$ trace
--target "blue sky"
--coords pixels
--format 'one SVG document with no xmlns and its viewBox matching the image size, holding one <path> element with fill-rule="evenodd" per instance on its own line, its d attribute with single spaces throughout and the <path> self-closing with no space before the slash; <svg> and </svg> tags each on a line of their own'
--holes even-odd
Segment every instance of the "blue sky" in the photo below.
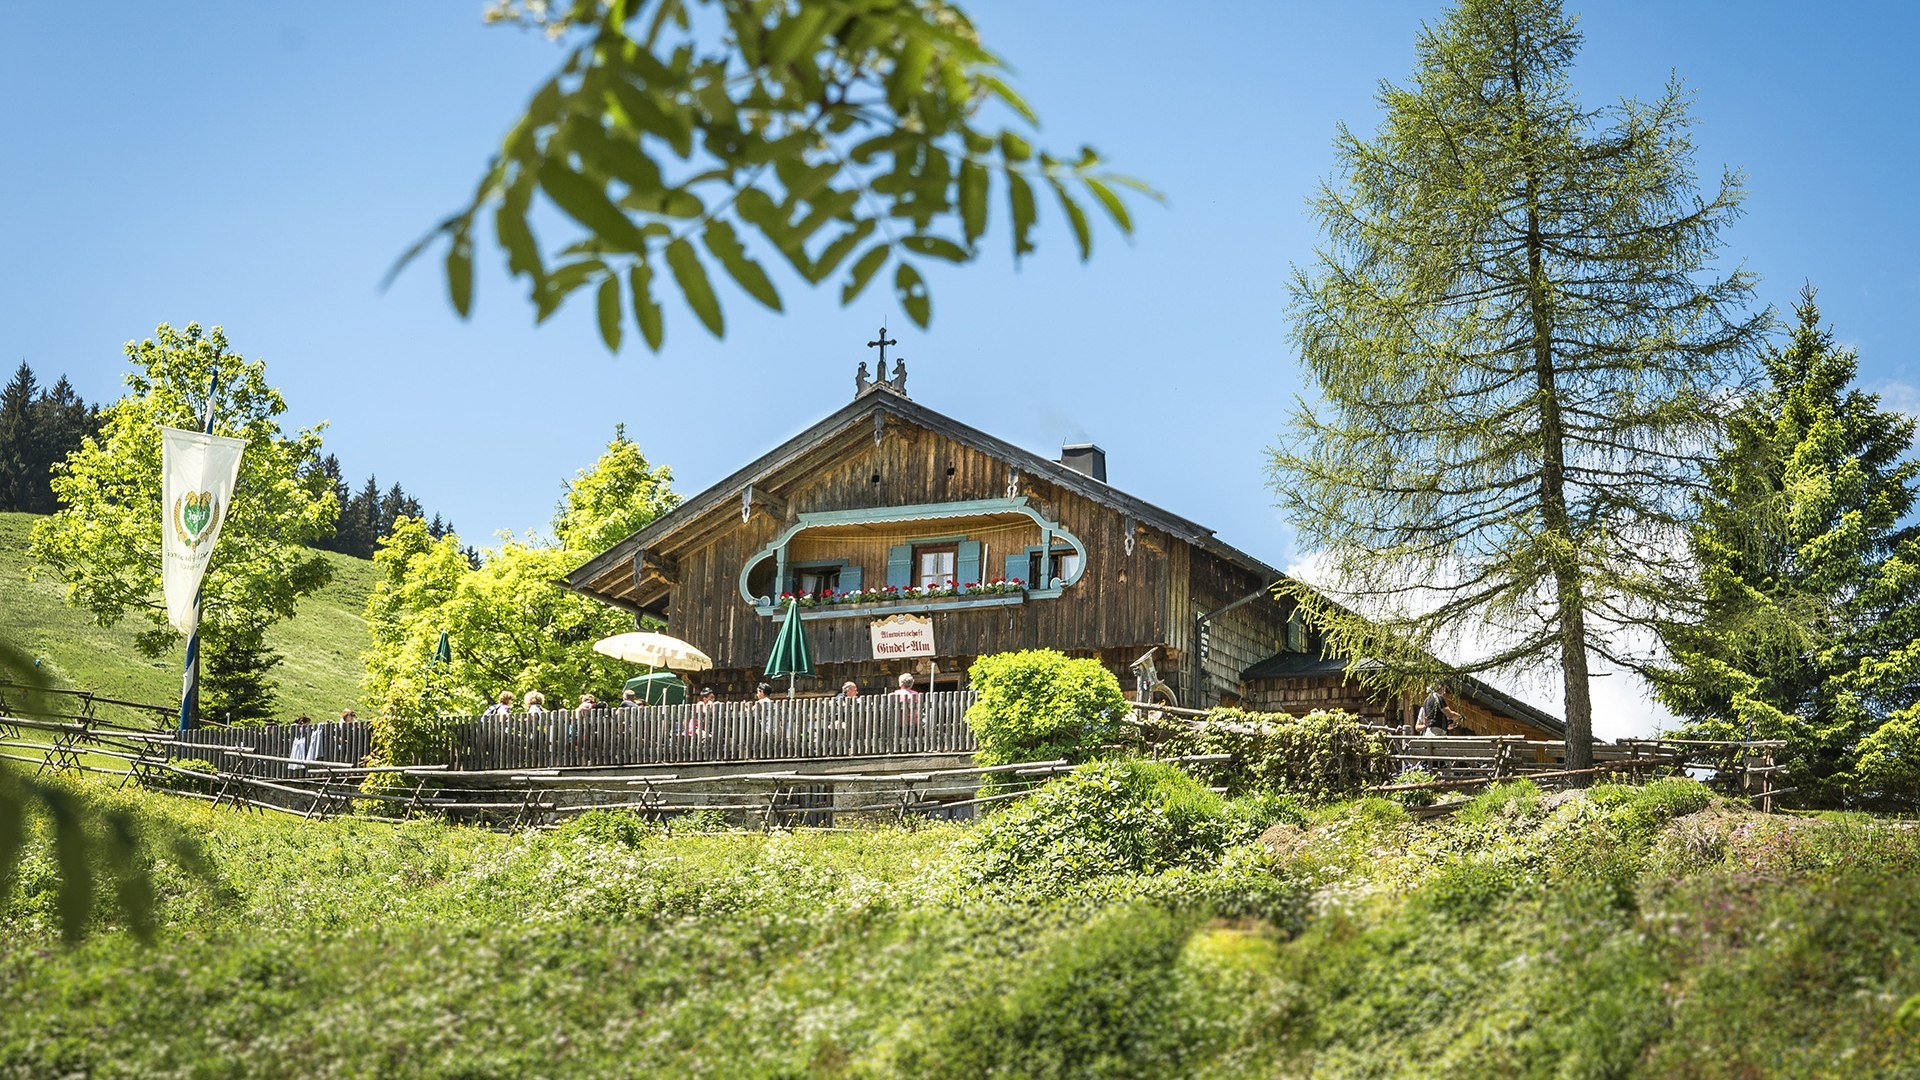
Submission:
<svg viewBox="0 0 1920 1080">
<path fill-rule="evenodd" d="M 495 262 L 480 274 L 476 317 L 463 323 L 448 308 L 436 265 L 420 264 L 383 294 L 377 285 L 396 254 L 467 194 L 488 153 L 559 54 L 538 35 L 482 25 L 478 0 L 384 4 L 20 5 L 0 38 L 1 174 L 0 361 L 68 375 L 90 400 L 118 394 L 122 344 L 163 321 L 221 323 L 244 354 L 266 359 L 298 422 L 329 421 L 327 442 L 352 476 L 397 480 L 473 538 L 545 524 L 565 477 L 591 460 L 619 422 L 692 493 L 847 401 L 864 342 L 883 318 L 901 341 L 915 399 L 1039 452 L 1088 437 L 1106 447 L 1115 485 L 1217 528 L 1224 539 L 1282 565 L 1300 557 L 1265 485 L 1265 456 L 1301 383 L 1286 341 L 1285 276 L 1318 242 L 1304 200 L 1328 169 L 1335 122 L 1371 127 L 1377 82 L 1407 76 L 1418 24 L 1441 14 L 1440 3 L 975 2 L 968 7 L 1044 119 L 1043 142 L 1068 150 L 1086 142 L 1168 194 L 1167 206 L 1140 208 L 1132 242 L 1104 232 L 1084 267 L 1044 205 L 1041 252 L 1017 268 L 1001 248 L 971 268 L 934 275 L 935 324 L 925 333 L 907 327 L 878 289 L 844 310 L 835 290 L 787 292 L 787 314 L 773 315 L 734 293 L 723 343 L 671 306 L 665 354 L 604 352 L 587 305 L 570 306 L 541 328 Z M 1920 74 L 1910 55 L 1920 10 L 1905 4 L 1746 4 L 1630 2 L 1586 5 L 1578 86 L 1588 103 L 1655 93 L 1673 71 L 1696 90 L 1698 165 L 1710 178 L 1724 162 L 1747 170 L 1751 195 L 1727 249 L 1762 275 L 1762 300 L 1783 308 L 1809 279 L 1842 338 L 1863 350 L 1863 382 L 1910 410 L 1920 408 L 1907 325 L 1920 306 L 1920 205 L 1908 193 L 1920 165 L 1913 115 Z"/>
</svg>

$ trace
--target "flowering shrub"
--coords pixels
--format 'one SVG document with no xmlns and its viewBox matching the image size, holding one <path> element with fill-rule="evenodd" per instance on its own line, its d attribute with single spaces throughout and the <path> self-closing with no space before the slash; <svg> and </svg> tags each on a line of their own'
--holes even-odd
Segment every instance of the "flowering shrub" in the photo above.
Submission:
<svg viewBox="0 0 1920 1080">
<path fill-rule="evenodd" d="M 923 586 L 874 586 L 850 590 L 823 589 L 818 591 L 784 592 L 779 595 L 779 604 L 783 606 L 796 601 L 801 608 L 878 603 L 892 601 L 940 599 L 963 595 L 972 596 L 1010 594 L 1026 591 L 1026 583 L 1021 579 L 996 578 L 985 582 L 960 582 L 950 579 L 943 584 Z"/>
</svg>

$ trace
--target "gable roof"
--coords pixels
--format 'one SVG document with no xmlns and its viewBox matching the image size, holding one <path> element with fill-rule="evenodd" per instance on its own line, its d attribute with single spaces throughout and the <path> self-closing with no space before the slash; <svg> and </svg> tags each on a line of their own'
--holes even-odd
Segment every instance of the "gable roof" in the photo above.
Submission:
<svg viewBox="0 0 1920 1080">
<path fill-rule="evenodd" d="M 768 479 L 813 449 L 871 420 L 877 414 L 886 414 L 945 436 L 965 446 L 1008 462 L 1020 469 L 1158 529 L 1243 568 L 1276 581 L 1286 576 L 1279 570 L 1217 539 L 1213 530 L 1123 492 L 1099 480 L 955 420 L 884 387 L 871 387 L 845 406 L 681 504 L 570 573 L 563 581 L 572 590 L 593 593 L 588 585 L 644 549 L 655 548 L 714 511 L 736 502 L 747 488 Z"/>
</svg>

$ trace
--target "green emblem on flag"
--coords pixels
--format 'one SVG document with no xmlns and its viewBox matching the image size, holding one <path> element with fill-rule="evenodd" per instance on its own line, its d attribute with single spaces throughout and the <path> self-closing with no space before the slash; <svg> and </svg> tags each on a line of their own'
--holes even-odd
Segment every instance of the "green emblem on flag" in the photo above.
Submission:
<svg viewBox="0 0 1920 1080">
<path fill-rule="evenodd" d="M 189 547 L 196 547 L 210 530 L 217 517 L 217 504 L 211 492 L 190 492 L 177 499 L 173 512 L 174 525 L 179 540 Z"/>
</svg>

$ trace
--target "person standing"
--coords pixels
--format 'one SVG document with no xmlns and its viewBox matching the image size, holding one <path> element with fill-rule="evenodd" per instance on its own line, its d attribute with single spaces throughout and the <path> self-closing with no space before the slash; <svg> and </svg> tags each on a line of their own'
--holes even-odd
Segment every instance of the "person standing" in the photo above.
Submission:
<svg viewBox="0 0 1920 1080">
<path fill-rule="evenodd" d="M 304 772 L 304 766 L 301 762 L 306 761 L 308 754 L 308 743 L 314 736 L 314 728 L 309 717 L 303 714 L 294 721 L 292 744 L 287 756 L 290 760 L 286 771 L 296 774 Z"/>
<path fill-rule="evenodd" d="M 501 691 L 498 695 L 494 704 L 489 707 L 483 715 L 487 718 L 504 718 L 511 715 L 513 698 L 511 691 Z"/>
<path fill-rule="evenodd" d="M 1416 721 L 1416 732 L 1431 735 L 1445 736 L 1450 734 L 1459 715 L 1447 705 L 1444 693 L 1440 685 L 1432 684 L 1427 687 L 1427 695 L 1420 708 Z"/>
</svg>

